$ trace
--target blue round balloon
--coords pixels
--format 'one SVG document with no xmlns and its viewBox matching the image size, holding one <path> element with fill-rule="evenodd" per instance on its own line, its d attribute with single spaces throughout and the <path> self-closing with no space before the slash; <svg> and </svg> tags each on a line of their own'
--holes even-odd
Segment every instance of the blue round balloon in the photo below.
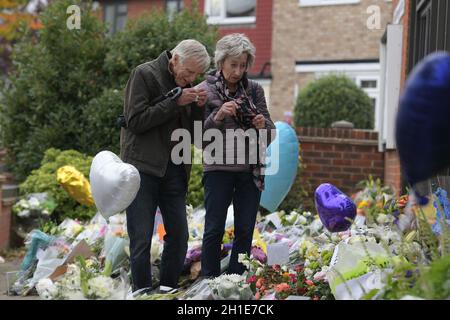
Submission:
<svg viewBox="0 0 450 320">
<path fill-rule="evenodd" d="M 356 215 L 356 206 L 350 198 L 333 185 L 328 183 L 323 183 L 315 190 L 315 201 L 316 209 L 323 224 L 330 232 L 339 232 L 347 230 L 351 225 Z"/>
<path fill-rule="evenodd" d="M 396 121 L 396 142 L 402 168 L 408 182 L 412 185 L 429 178 L 440 171 L 450 165 L 450 53 L 439 52 L 430 55 L 417 65 L 409 77 L 402 95 Z"/>
<path fill-rule="evenodd" d="M 268 210 L 272 212 L 276 210 L 288 193 L 294 182 L 297 173 L 299 149 L 299 143 L 297 135 L 295 131 L 290 125 L 285 122 L 277 121 L 275 125 L 277 131 L 277 135 L 275 139 L 269 146 L 267 150 L 266 161 L 267 166 L 265 180 L 265 188 L 261 196 L 260 205 Z"/>
</svg>

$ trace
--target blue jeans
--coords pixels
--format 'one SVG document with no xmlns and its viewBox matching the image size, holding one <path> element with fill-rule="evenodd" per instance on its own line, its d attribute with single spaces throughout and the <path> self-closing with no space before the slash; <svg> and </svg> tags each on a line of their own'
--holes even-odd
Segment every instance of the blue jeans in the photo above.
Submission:
<svg viewBox="0 0 450 320">
<path fill-rule="evenodd" d="M 243 253 L 250 254 L 251 247 L 257 212 L 259 205 L 261 193 L 254 183 L 252 174 L 248 172 L 234 172 L 212 171 L 204 173 L 203 180 L 205 195 L 205 207 L 206 211 L 201 260 L 201 270 L 202 276 L 211 277 L 215 277 L 220 275 L 220 259 L 222 238 L 223 238 L 228 207 L 233 201 L 234 215 L 234 229 L 235 237 L 233 244 L 228 271 L 228 273 L 242 274 L 245 270 L 244 266 L 238 262 L 238 254 Z"/>
<path fill-rule="evenodd" d="M 169 162 L 165 176 L 159 177 L 140 173 L 141 181 L 140 188 L 136 197 L 126 211 L 128 232 L 130 240 L 130 256 L 133 291 L 152 286 L 150 251 L 156 210 L 159 205 L 166 233 L 164 237 L 164 248 L 161 260 L 160 285 L 176 288 L 182 271 L 187 250 L 188 230 L 186 212 L 186 202 L 187 182 L 186 173 L 184 165 L 176 165 Z"/>
</svg>

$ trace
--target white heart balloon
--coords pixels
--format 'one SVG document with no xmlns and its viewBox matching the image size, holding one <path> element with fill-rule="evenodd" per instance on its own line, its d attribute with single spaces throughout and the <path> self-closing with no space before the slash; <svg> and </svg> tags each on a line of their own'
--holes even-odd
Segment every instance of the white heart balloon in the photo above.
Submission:
<svg viewBox="0 0 450 320">
<path fill-rule="evenodd" d="M 134 199 L 140 187 L 140 176 L 138 171 L 133 165 L 125 163 L 116 155 L 109 151 L 102 151 L 94 157 L 91 165 L 90 176 L 91 192 L 97 208 L 105 219 L 126 209 Z"/>
</svg>

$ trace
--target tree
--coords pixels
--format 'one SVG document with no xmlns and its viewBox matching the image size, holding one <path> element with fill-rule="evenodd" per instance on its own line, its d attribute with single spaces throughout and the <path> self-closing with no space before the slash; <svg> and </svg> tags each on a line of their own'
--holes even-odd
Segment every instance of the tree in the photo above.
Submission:
<svg viewBox="0 0 450 320">
<path fill-rule="evenodd" d="M 92 156 L 103 149 L 118 153 L 120 129 L 115 128 L 115 120 L 122 111 L 124 89 L 132 69 L 140 64 L 156 58 L 163 50 L 171 49 L 181 40 L 187 38 L 195 38 L 205 43 L 211 55 L 218 35 L 216 28 L 208 26 L 205 18 L 196 7 L 177 14 L 169 22 L 163 12 L 154 12 L 128 24 L 125 30 L 117 33 L 111 38 L 106 37 L 106 26 L 92 12 L 92 3 L 79 0 L 58 0 L 49 5 L 40 17 L 44 27 L 38 31 L 35 39 L 28 32 L 14 48 L 13 59 L 15 68 L 10 75 L 10 84 L 0 91 L 0 107 L 3 144 L 8 150 L 8 164 L 18 179 L 23 180 L 34 169 L 38 167 L 46 150 L 53 147 L 63 150 L 72 149 Z M 66 25 L 67 7 L 74 4 L 81 6 L 81 29 L 69 30 Z"/>
<path fill-rule="evenodd" d="M 374 110 L 372 102 L 368 95 L 361 89 L 350 79 L 345 76 L 337 75 L 329 75 L 307 84 L 300 93 L 294 111 L 294 120 L 296 126 L 322 127 L 330 127 L 333 122 L 343 120 L 353 122 L 356 128 L 367 129 L 372 129 L 374 120 Z"/>
<path fill-rule="evenodd" d="M 27 30 L 31 30 L 35 31 L 41 29 L 42 25 L 38 19 L 38 13 L 43 9 L 43 4 L 40 0 L 32 11 L 27 9 L 31 1 L 29 0 L 0 0 L 0 69 L 3 71 L 3 75 L 7 73 L 10 66 L 10 55 L 12 50 L 12 46 L 23 34 Z"/>
</svg>

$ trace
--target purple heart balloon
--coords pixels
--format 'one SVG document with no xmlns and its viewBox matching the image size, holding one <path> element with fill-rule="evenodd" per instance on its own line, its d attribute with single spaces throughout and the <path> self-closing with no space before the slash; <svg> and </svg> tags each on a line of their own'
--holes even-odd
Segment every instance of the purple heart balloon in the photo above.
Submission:
<svg viewBox="0 0 450 320">
<path fill-rule="evenodd" d="M 356 215 L 356 206 L 351 199 L 330 183 L 323 183 L 315 190 L 315 205 L 320 218 L 324 226 L 331 232 L 340 232 L 348 229 Z"/>
</svg>

